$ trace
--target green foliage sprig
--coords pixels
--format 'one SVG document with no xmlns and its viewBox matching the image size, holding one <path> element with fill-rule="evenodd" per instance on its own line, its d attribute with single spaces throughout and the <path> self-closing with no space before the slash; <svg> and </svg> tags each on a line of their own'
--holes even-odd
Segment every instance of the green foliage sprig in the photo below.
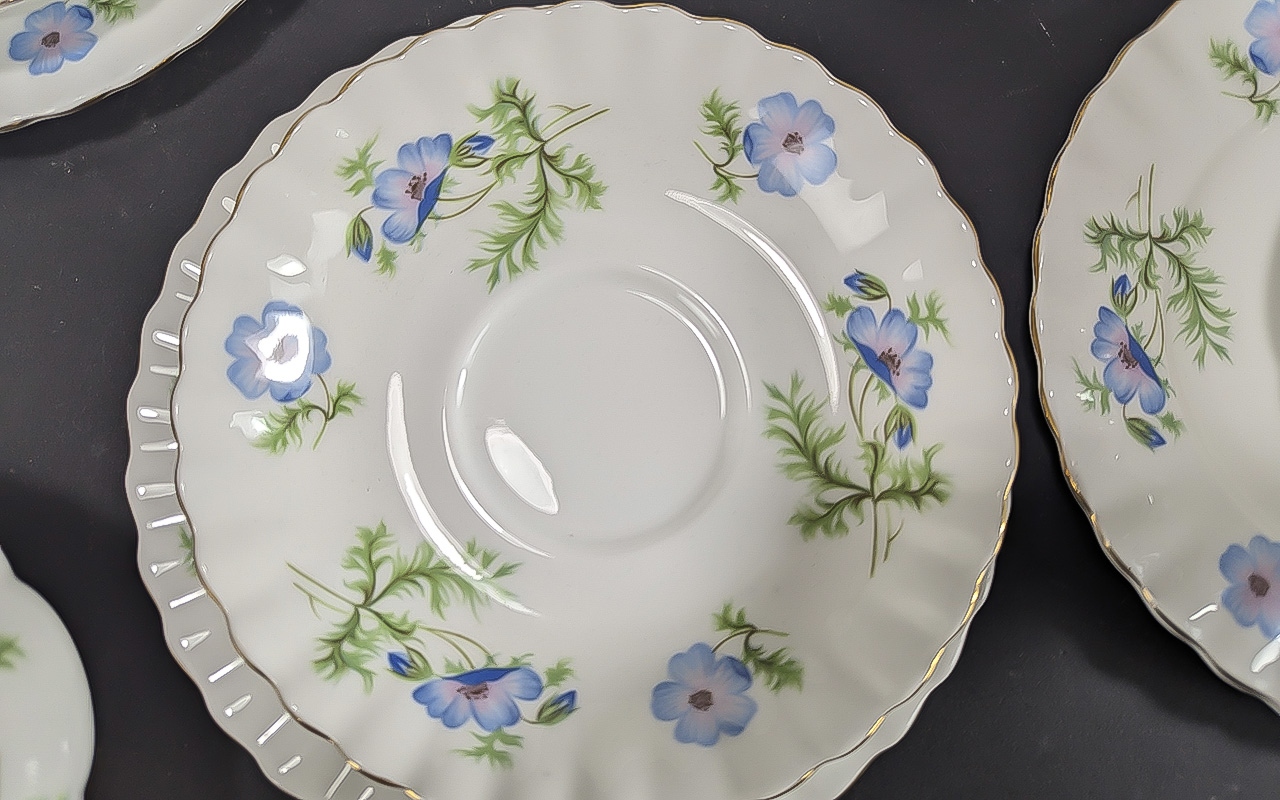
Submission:
<svg viewBox="0 0 1280 800">
<path fill-rule="evenodd" d="M 732 603 L 725 603 L 721 610 L 713 615 L 715 630 L 728 634 L 713 647 L 713 652 L 717 652 L 732 641 L 740 638 L 742 647 L 740 659 L 754 677 L 763 681 L 770 691 L 776 694 L 788 688 L 803 690 L 804 665 L 793 657 L 788 647 L 768 650 L 754 641 L 756 636 L 787 637 L 787 633 L 757 626 L 747 619 L 745 608 L 735 608 Z"/>
<path fill-rule="evenodd" d="M 337 615 L 330 631 L 319 637 L 313 667 L 326 680 L 338 680 L 352 673 L 359 675 L 370 692 L 375 674 L 369 663 L 392 649 L 407 651 L 420 671 L 416 679 L 474 669 L 479 664 L 496 663 L 496 656 L 476 640 L 463 634 L 427 625 L 408 612 L 388 608 L 395 600 L 425 599 L 432 613 L 443 620 L 449 607 L 461 603 L 474 613 L 489 604 L 493 596 L 510 597 L 499 581 L 516 573 L 519 563 L 501 562 L 498 553 L 482 548 L 473 540 L 464 547 L 468 566 L 481 577 L 466 576 L 424 540 L 410 555 L 399 550 L 383 522 L 373 528 L 357 528 L 357 543 L 348 549 L 340 565 L 348 576 L 342 583 L 344 590 L 333 589 L 294 565 L 288 566 L 301 580 L 294 585 L 307 599 L 318 618 L 329 612 Z M 424 636 L 433 637 L 452 654 L 443 658 L 443 670 L 435 670 L 425 654 Z"/>
<path fill-rule="evenodd" d="M 1210 40 L 1209 62 L 1222 74 L 1223 79 L 1237 81 L 1241 86 L 1245 93 L 1223 92 L 1228 96 L 1245 100 L 1253 105 L 1256 119 L 1268 123 L 1280 110 L 1280 99 L 1272 96 L 1280 87 L 1280 82 L 1266 90 L 1261 90 L 1261 74 L 1255 65 L 1244 56 L 1234 42 Z"/>
</svg>

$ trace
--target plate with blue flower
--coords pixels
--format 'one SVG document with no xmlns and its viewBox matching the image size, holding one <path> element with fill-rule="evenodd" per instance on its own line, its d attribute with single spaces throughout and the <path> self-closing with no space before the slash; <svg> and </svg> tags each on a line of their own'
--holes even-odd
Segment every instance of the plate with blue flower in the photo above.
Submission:
<svg viewBox="0 0 1280 800">
<path fill-rule="evenodd" d="M 1105 549 L 1162 623 L 1190 643 L 1223 679 L 1280 709 L 1280 628 L 1273 604 L 1280 517 L 1274 454 L 1280 445 L 1280 343 L 1276 336 L 1275 269 L 1280 213 L 1260 166 L 1280 151 L 1280 5 L 1273 0 L 1183 0 L 1126 50 L 1086 103 L 1055 170 L 1036 247 L 1037 286 L 1032 321 L 1042 368 L 1041 400 L 1058 439 L 1064 468 Z"/>
<path fill-rule="evenodd" d="M 995 288 L 981 264 L 972 229 L 923 157 L 864 95 L 833 79 L 818 65 L 739 26 L 706 22 L 665 6 L 624 9 L 589 1 L 539 10 L 510 10 L 417 39 L 296 119 L 274 154 L 243 181 L 230 218 L 198 266 L 199 291 L 181 327 L 181 372 L 172 398 L 181 522 L 203 591 L 223 609 L 240 658 L 276 688 L 292 719 L 332 740 L 360 771 L 422 795 L 593 797 L 641 790 L 642 796 L 771 797 L 798 791 L 817 768 L 858 752 L 888 714 L 920 701 L 941 655 L 958 646 L 999 546 L 1016 455 L 1012 414 L 1016 385 Z M 424 84 L 420 77 L 465 56 L 487 66 L 476 81 Z M 409 90 L 427 95 L 408 109 L 387 100 Z M 688 82 L 688 61 L 723 64 Z"/>
<path fill-rule="evenodd" d="M 243 0 L 11 0 L 0 4 L 0 133 L 40 120 L 65 114 L 139 80 L 168 60 L 197 42 Z"/>
</svg>

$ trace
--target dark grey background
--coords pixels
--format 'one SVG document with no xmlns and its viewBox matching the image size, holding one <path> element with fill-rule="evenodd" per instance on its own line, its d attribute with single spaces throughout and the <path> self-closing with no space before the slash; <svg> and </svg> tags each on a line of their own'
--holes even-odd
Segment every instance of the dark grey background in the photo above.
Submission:
<svg viewBox="0 0 1280 800">
<path fill-rule="evenodd" d="M 1224 686 L 1187 647 L 1163 630 L 1104 556 L 1060 475 L 1054 445 L 1040 412 L 1027 320 L 1031 244 L 1049 170 L 1080 103 L 1124 44 L 1164 11 L 1166 0 L 680 0 L 690 12 L 739 18 L 770 38 L 808 50 L 838 76 L 868 91 L 935 162 L 947 186 L 975 221 L 987 260 L 1007 303 L 1009 333 L 1022 377 L 1022 461 L 1009 531 L 992 592 L 953 676 L 932 696 L 906 740 L 875 762 L 849 796 L 864 798 L 1255 798 L 1280 796 L 1280 720 L 1260 702 Z M 244 751 L 214 726 L 196 689 L 166 651 L 156 611 L 135 571 L 136 534 L 122 484 L 127 456 L 125 396 L 136 369 L 140 325 L 156 294 L 173 244 L 193 221 L 214 179 L 238 160 L 267 121 L 297 105 L 325 76 L 363 60 L 393 40 L 503 5 L 492 0 L 250 0 L 202 43 L 140 84 L 73 115 L 0 136 L 0 543 L 20 577 L 44 594 L 62 615 L 80 648 L 94 692 L 98 748 L 88 798 L 281 798 Z"/>
</svg>

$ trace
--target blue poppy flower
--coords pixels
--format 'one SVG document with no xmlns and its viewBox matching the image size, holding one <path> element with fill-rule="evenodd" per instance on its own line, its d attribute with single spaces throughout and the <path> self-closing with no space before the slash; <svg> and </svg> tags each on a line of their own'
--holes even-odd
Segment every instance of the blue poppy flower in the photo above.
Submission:
<svg viewBox="0 0 1280 800">
<path fill-rule="evenodd" d="M 925 408 L 928 401 L 927 393 L 933 382 L 931 374 L 934 358 L 927 351 L 915 349 L 920 329 L 898 309 L 890 309 L 878 325 L 873 310 L 864 306 L 854 310 L 847 319 L 846 332 L 867 366 L 907 405 L 919 409 Z"/>
<path fill-rule="evenodd" d="M 834 121 L 816 100 L 809 100 L 799 106 L 793 94 L 785 92 L 762 99 L 758 104 L 759 122 L 750 123 L 744 134 L 744 152 L 750 163 L 758 167 L 758 184 L 764 192 L 776 192 L 787 197 L 795 196 L 805 184 L 820 185 L 834 173 L 837 163 L 835 151 L 826 143 L 834 133 Z"/>
<path fill-rule="evenodd" d="M 23 30 L 12 37 L 9 47 L 9 57 L 16 61 L 29 61 L 28 71 L 33 75 L 57 72 L 66 61 L 77 62 L 84 58 L 95 45 L 99 37 L 89 31 L 95 20 L 91 11 L 83 5 L 67 5 L 63 2 L 54 2 L 26 16 Z"/>
<path fill-rule="evenodd" d="M 669 680 L 654 686 L 650 708 L 656 718 L 663 721 L 676 721 L 674 736 L 680 743 L 696 743 L 709 748 L 717 743 L 721 735 L 736 736 L 742 733 L 757 710 L 756 702 L 746 693 L 754 680 L 743 662 L 730 656 L 717 657 L 710 646 L 699 642 L 685 652 L 672 656 L 668 664 Z"/>
<path fill-rule="evenodd" d="M 1222 605 L 1231 612 L 1237 623 L 1244 627 L 1258 626 L 1265 637 L 1272 638 L 1280 635 L 1280 544 L 1260 535 L 1252 537 L 1246 548 L 1236 544 L 1231 545 L 1220 557 L 1219 565 L 1220 571 L 1230 584 L 1222 593 Z"/>
<path fill-rule="evenodd" d="M 1137 395 L 1143 412 L 1155 415 L 1165 407 L 1166 393 L 1145 351 L 1119 316 L 1112 310 L 1104 306 L 1099 308 L 1099 320 L 1094 327 L 1095 338 L 1090 349 L 1095 357 L 1106 363 L 1103 373 L 1104 384 L 1112 391 L 1119 403 L 1127 404 Z"/>
<path fill-rule="evenodd" d="M 879 278 L 860 271 L 856 271 L 844 279 L 844 283 L 856 297 L 868 301 L 872 301 L 882 299 L 888 296 L 887 288 Z"/>
<path fill-rule="evenodd" d="M 313 325 L 305 313 L 298 307 L 279 300 L 266 303 L 260 320 L 248 315 L 238 316 L 224 345 L 226 352 L 235 359 L 227 370 L 227 376 L 247 399 L 256 399 L 269 390 L 274 401 L 284 403 L 298 399 L 311 388 L 313 377 L 330 369 L 332 359 L 327 350 L 327 338 L 323 331 Z"/>
<path fill-rule="evenodd" d="M 1280 7 L 1275 0 L 1259 0 L 1251 10 L 1244 23 L 1246 31 L 1255 38 L 1249 48 L 1250 57 L 1257 68 L 1268 75 L 1275 75 L 1280 69 Z"/>
<path fill-rule="evenodd" d="M 397 156 L 397 168 L 387 168 L 376 176 L 372 201 L 374 206 L 394 212 L 383 222 L 382 233 L 388 241 L 398 244 L 408 243 L 416 235 L 438 201 L 453 145 L 452 137 L 448 134 L 441 134 L 433 138 L 424 137 L 400 147 Z"/>
<path fill-rule="evenodd" d="M 459 675 L 432 680 L 417 688 L 412 695 L 415 701 L 423 705 L 430 716 L 441 720 L 447 728 L 458 728 L 472 718 L 483 729 L 489 732 L 516 724 L 522 717 L 516 700 L 533 700 L 539 697 L 543 690 L 542 680 L 535 671 L 527 667 L 501 668 L 492 667 L 473 670 Z"/>
</svg>

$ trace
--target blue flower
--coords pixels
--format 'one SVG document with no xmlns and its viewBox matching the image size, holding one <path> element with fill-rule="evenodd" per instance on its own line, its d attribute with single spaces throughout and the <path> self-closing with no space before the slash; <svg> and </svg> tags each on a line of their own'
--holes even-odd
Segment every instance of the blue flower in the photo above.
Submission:
<svg viewBox="0 0 1280 800">
<path fill-rule="evenodd" d="M 295 400 L 309 391 L 314 376 L 325 372 L 331 365 L 331 357 L 327 350 L 327 338 L 323 331 L 313 325 L 302 309 L 279 300 L 270 302 L 264 307 L 260 321 L 249 315 L 240 316 L 234 322 L 232 331 L 225 341 L 225 351 L 235 359 L 227 371 L 227 376 L 247 399 L 256 399 L 269 390 L 273 400 L 283 403 Z"/>
<path fill-rule="evenodd" d="M 1257 625 L 1265 637 L 1275 638 L 1280 632 L 1280 544 L 1259 535 L 1253 537 L 1246 548 L 1236 544 L 1231 545 L 1220 557 L 1219 565 L 1220 571 L 1230 584 L 1222 593 L 1222 605 L 1229 610 L 1239 625 L 1246 627 Z"/>
<path fill-rule="evenodd" d="M 752 676 L 743 662 L 730 656 L 717 657 L 708 644 L 698 643 L 685 652 L 673 655 L 668 664 L 669 680 L 654 686 L 650 708 L 656 718 L 663 721 L 676 721 L 674 736 L 677 741 L 710 747 L 717 743 L 721 735 L 736 736 L 742 733 L 757 710 L 756 702 L 746 693 L 752 684 Z"/>
<path fill-rule="evenodd" d="M 458 728 L 472 718 L 483 729 L 489 732 L 516 724 L 522 717 L 516 700 L 534 700 L 543 692 L 543 683 L 538 674 L 528 667 L 498 668 L 492 667 L 473 670 L 459 675 L 432 680 L 417 688 L 412 695 L 415 701 L 423 705 L 430 716 L 441 720 L 447 728 Z"/>
<path fill-rule="evenodd" d="M 1166 393 L 1145 351 L 1119 316 L 1106 306 L 1099 308 L 1099 321 L 1094 327 L 1095 338 L 1090 349 L 1095 357 L 1106 363 L 1103 373 L 1104 384 L 1110 389 L 1121 404 L 1128 404 L 1136 395 L 1144 412 L 1155 415 L 1165 407 Z"/>
<path fill-rule="evenodd" d="M 919 409 L 925 408 L 928 401 L 927 393 L 933 382 L 931 374 L 934 358 L 927 352 L 916 348 L 919 330 L 898 308 L 889 310 L 878 325 L 873 311 L 867 307 L 859 307 L 848 316 L 845 332 L 857 348 L 865 364 L 907 405 Z"/>
<path fill-rule="evenodd" d="M 413 239 L 437 203 L 448 166 L 453 144 L 450 134 L 441 134 L 433 138 L 424 137 L 400 147 L 397 157 L 398 168 L 387 168 L 376 176 L 372 201 L 376 207 L 394 212 L 382 224 L 382 233 L 388 241 L 398 244 L 406 243 Z"/>
<path fill-rule="evenodd" d="M 389 667 L 395 673 L 402 676 L 407 676 L 414 667 L 407 653 L 399 652 L 393 652 L 388 654 Z"/>
<path fill-rule="evenodd" d="M 798 106 L 793 94 L 785 92 L 762 99 L 758 104 L 759 121 L 749 125 L 744 134 L 744 151 L 749 162 L 758 167 L 758 184 L 764 192 L 776 192 L 787 197 L 795 196 L 805 184 L 820 185 L 834 173 L 837 165 L 836 153 L 826 143 L 834 133 L 834 122 L 815 99 Z"/>
<path fill-rule="evenodd" d="M 860 271 L 856 271 L 844 279 L 844 283 L 854 295 L 864 300 L 871 301 L 882 299 L 888 296 L 887 288 L 879 278 Z"/>
<path fill-rule="evenodd" d="M 54 2 L 26 16 L 24 25 L 25 29 L 12 37 L 9 47 L 9 57 L 16 61 L 29 61 L 28 70 L 33 75 L 57 72 L 66 61 L 77 62 L 84 58 L 97 42 L 98 37 L 88 31 L 94 23 L 94 16 L 89 9 L 81 5 L 68 6 L 63 2 Z"/>
<path fill-rule="evenodd" d="M 1249 48 L 1250 57 L 1259 70 L 1269 75 L 1275 75 L 1280 69 L 1280 8 L 1275 0 L 1259 0 L 1251 10 L 1244 23 L 1246 31 L 1255 38 Z"/>
</svg>

